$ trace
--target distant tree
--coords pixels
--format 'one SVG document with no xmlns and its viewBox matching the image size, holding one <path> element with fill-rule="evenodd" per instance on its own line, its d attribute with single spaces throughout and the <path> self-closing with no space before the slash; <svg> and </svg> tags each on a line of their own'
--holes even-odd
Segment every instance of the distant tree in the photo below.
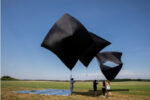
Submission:
<svg viewBox="0 0 150 100">
<path fill-rule="evenodd" d="M 3 80 L 18 80 L 18 79 L 10 77 L 11 76 L 4 76 L 0 79 Z"/>
</svg>

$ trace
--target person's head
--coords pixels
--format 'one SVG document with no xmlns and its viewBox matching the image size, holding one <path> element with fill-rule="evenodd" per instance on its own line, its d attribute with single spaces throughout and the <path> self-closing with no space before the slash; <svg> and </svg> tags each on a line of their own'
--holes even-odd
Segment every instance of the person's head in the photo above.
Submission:
<svg viewBox="0 0 150 100">
<path fill-rule="evenodd" d="M 110 84 L 110 82 L 111 81 L 107 80 L 107 83 Z"/>
<path fill-rule="evenodd" d="M 72 77 L 71 80 L 74 80 Z"/>
</svg>

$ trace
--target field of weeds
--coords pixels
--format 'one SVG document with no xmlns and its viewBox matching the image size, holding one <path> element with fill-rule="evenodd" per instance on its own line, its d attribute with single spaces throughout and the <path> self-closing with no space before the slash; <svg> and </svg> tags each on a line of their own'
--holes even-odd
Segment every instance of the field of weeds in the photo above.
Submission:
<svg viewBox="0 0 150 100">
<path fill-rule="evenodd" d="M 69 90 L 69 82 L 59 82 L 41 81 L 1 81 L 1 99 L 4 100 L 103 100 L 104 98 L 102 97 L 101 90 L 101 82 L 99 82 L 98 87 L 98 96 L 95 97 L 93 91 L 93 86 L 92 82 L 77 82 L 74 84 L 74 88 L 75 92 L 74 91 L 73 95 L 65 96 L 45 95 L 33 94 L 26 94 L 14 93 L 11 91 L 18 91 L 29 90 L 33 90 L 52 89 L 64 89 Z M 111 87 L 112 91 L 111 91 L 113 95 L 104 99 L 109 100 L 150 100 L 150 82 L 139 82 L 133 81 L 131 82 L 111 82 Z"/>
</svg>

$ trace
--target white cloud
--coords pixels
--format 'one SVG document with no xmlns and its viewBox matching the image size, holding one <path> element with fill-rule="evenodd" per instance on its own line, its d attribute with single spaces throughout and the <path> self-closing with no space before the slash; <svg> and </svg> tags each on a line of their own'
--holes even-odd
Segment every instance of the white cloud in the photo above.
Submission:
<svg viewBox="0 0 150 100">
<path fill-rule="evenodd" d="M 133 71 L 125 70 L 121 70 L 117 76 L 116 78 L 125 78 L 136 79 L 140 78 L 141 79 L 150 79 L 150 73 L 146 72 L 145 73 Z M 106 79 L 102 73 L 103 72 L 99 73 L 81 73 L 80 75 L 74 74 L 73 73 L 73 77 L 76 79 L 74 80 L 105 80 Z"/>
<path fill-rule="evenodd" d="M 105 79 L 104 75 L 101 73 L 83 73 L 79 75 L 75 74 L 71 75 L 77 80 L 96 80 Z"/>
<path fill-rule="evenodd" d="M 118 74 L 116 78 L 131 78 L 132 79 L 137 78 L 146 79 L 150 79 L 150 73 L 148 72 L 144 72 L 140 71 L 142 72 L 136 71 L 122 70 L 121 70 L 119 74 Z"/>
</svg>

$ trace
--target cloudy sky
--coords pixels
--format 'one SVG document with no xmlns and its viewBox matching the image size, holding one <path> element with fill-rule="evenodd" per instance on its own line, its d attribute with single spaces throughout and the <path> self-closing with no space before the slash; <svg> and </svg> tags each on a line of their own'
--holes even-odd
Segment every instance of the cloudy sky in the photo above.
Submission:
<svg viewBox="0 0 150 100">
<path fill-rule="evenodd" d="M 55 54 L 41 47 L 41 43 L 49 30 L 53 25 L 64 13 L 68 13 L 73 16 L 77 19 L 90 31 L 107 40 L 113 43 L 100 52 L 107 51 L 119 51 L 123 53 L 122 60 L 124 64 L 122 69 L 116 78 L 150 78 L 150 19 L 150 0 L 2 0 L 1 5 L 1 27 L 1 56 L 1 70 L 2 68 L 1 76 L 8 75 L 16 78 L 23 79 L 55 79 L 59 80 L 64 79 L 69 79 L 71 72 L 75 79 L 79 79 L 83 80 L 88 79 L 105 79 L 100 70 L 97 61 L 95 57 L 90 64 L 87 69 L 79 60 L 73 69 L 72 72 L 65 66 Z"/>
</svg>

